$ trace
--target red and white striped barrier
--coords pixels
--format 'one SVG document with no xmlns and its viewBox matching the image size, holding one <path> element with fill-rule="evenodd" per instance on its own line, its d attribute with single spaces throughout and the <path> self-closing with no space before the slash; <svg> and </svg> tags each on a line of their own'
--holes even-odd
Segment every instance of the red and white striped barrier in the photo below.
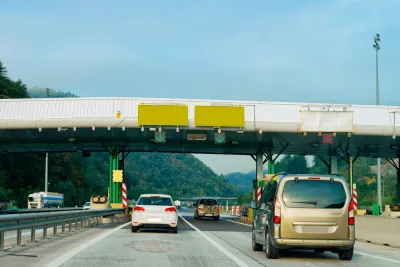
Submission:
<svg viewBox="0 0 400 267">
<path fill-rule="evenodd" d="M 232 206 L 232 215 L 235 215 L 236 213 L 236 206 Z"/>
<path fill-rule="evenodd" d="M 257 203 L 260 204 L 261 200 L 261 186 L 258 186 L 257 189 Z"/>
<path fill-rule="evenodd" d="M 241 214 L 241 206 L 237 206 L 236 209 L 236 216 L 240 216 Z"/>
<path fill-rule="evenodd" d="M 356 184 L 353 184 L 353 192 L 352 196 L 353 204 L 354 209 L 357 209 L 357 193 Z"/>
<path fill-rule="evenodd" d="M 123 208 L 126 209 L 127 207 L 127 192 L 126 183 L 122 183 L 122 200 Z"/>
</svg>

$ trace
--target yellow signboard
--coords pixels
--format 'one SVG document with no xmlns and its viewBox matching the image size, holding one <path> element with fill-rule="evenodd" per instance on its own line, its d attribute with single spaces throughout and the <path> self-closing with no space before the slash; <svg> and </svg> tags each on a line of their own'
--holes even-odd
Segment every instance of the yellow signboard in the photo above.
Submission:
<svg viewBox="0 0 400 267">
<path fill-rule="evenodd" d="M 122 183 L 123 181 L 123 170 L 113 170 L 113 182 L 116 183 Z"/>
<path fill-rule="evenodd" d="M 184 105 L 158 105 L 140 104 L 138 107 L 138 124 L 141 126 L 188 126 L 188 106 Z"/>
<path fill-rule="evenodd" d="M 238 106 L 195 106 L 195 125 L 202 127 L 245 127 L 245 114 L 244 107 Z"/>
</svg>

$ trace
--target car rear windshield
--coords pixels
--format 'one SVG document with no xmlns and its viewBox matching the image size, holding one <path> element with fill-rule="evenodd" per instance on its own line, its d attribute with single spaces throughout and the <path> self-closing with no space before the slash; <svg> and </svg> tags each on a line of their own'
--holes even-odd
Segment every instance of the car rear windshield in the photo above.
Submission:
<svg viewBox="0 0 400 267">
<path fill-rule="evenodd" d="M 290 208 L 306 208 L 329 209 L 338 209 L 343 208 L 346 201 L 346 194 L 342 183 L 336 182 L 331 183 L 330 181 L 322 180 L 299 180 L 296 183 L 294 180 L 286 181 L 283 192 L 283 200 L 286 206 Z"/>
<path fill-rule="evenodd" d="M 137 204 L 140 205 L 147 205 L 164 206 L 172 206 L 172 202 L 170 198 L 162 197 L 141 197 L 138 202 Z"/>
<path fill-rule="evenodd" d="M 217 201 L 213 199 L 201 199 L 200 202 L 200 204 L 207 205 L 217 205 Z"/>
</svg>

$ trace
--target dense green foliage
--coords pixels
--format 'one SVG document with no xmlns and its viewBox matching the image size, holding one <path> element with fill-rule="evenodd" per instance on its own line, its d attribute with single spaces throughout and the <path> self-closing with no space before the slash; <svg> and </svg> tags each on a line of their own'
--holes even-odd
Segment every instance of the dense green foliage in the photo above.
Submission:
<svg viewBox="0 0 400 267">
<path fill-rule="evenodd" d="M 44 88 L 32 87 L 34 88 L 30 88 L 28 91 L 29 96 L 33 98 L 43 98 L 47 97 L 46 94 L 46 89 Z M 49 89 L 49 94 L 51 98 L 64 98 L 77 97 L 76 95 L 70 92 L 57 91 L 52 89 Z"/>
<path fill-rule="evenodd" d="M 358 202 L 359 206 L 367 206 L 377 202 L 376 165 L 376 160 L 369 158 L 358 158 L 353 166 L 353 183 L 357 183 L 358 197 Z M 275 172 L 281 172 L 285 171 L 289 173 L 306 174 L 327 174 L 328 170 L 327 166 L 315 156 L 311 165 L 312 166 L 307 166 L 306 158 L 302 156 L 295 156 L 285 155 L 280 161 L 275 164 Z M 396 199 L 396 170 L 388 162 L 384 161 L 382 162 L 383 200 L 383 205 L 393 203 Z M 240 173 L 227 174 L 226 179 L 234 184 L 239 188 L 244 189 L 239 192 L 242 194 L 239 198 L 243 202 L 252 198 L 252 194 L 246 193 L 251 191 L 251 181 L 255 179 L 256 175 L 255 170 L 246 174 Z M 347 163 L 343 160 L 338 163 L 338 170 L 340 174 L 348 179 L 349 175 L 349 171 Z M 243 190 L 248 190 L 244 192 Z"/>
<path fill-rule="evenodd" d="M 192 155 L 184 154 L 138 153 L 132 153 L 126 158 L 124 179 L 128 186 L 128 198 L 137 198 L 142 193 L 168 193 L 175 197 L 185 196 L 214 195 L 234 196 L 238 194 L 233 186 L 224 180 L 224 176 L 217 176 L 213 171 Z M 106 194 L 109 183 L 109 153 L 92 153 L 91 157 L 84 159 L 80 153 L 51 153 L 49 157 L 49 191 L 64 193 L 65 206 L 83 205 L 94 194 Z M 41 158 L 35 153 L 30 154 L 0 154 L 0 202 L 5 201 L 15 200 L 18 207 L 26 207 L 28 194 L 44 190 L 44 176 L 45 158 Z M 26 86 L 19 81 L 15 82 L 8 78 L 6 70 L 0 62 L 0 94 L 2 98 L 46 97 L 44 88 L 34 88 L 27 92 Z M 73 94 L 50 90 L 50 97 L 77 97 Z"/>
</svg>

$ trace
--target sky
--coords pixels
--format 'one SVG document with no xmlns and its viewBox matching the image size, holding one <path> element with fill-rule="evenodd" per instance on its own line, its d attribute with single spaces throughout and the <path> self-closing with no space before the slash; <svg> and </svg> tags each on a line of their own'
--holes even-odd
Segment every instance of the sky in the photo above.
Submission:
<svg viewBox="0 0 400 267">
<path fill-rule="evenodd" d="M 82 97 L 105 96 L 213 99 L 355 104 L 375 104 L 375 51 L 373 47 L 373 36 L 378 32 L 381 36 L 379 59 L 380 103 L 387 105 L 400 105 L 400 85 L 398 73 L 400 65 L 400 0 L 374 1 L 370 0 L 278 1 L 256 0 L 250 1 L 229 0 L 182 1 L 120 1 L 86 0 L 55 1 L 47 0 L 27 1 L 1 0 L 0 5 L 0 59 L 5 65 L 11 78 L 20 79 L 30 87 L 48 87 L 56 90 L 69 91 Z M 245 172 L 256 168 L 251 157 L 199 155 L 202 160 L 218 173 L 241 171 Z"/>
</svg>

